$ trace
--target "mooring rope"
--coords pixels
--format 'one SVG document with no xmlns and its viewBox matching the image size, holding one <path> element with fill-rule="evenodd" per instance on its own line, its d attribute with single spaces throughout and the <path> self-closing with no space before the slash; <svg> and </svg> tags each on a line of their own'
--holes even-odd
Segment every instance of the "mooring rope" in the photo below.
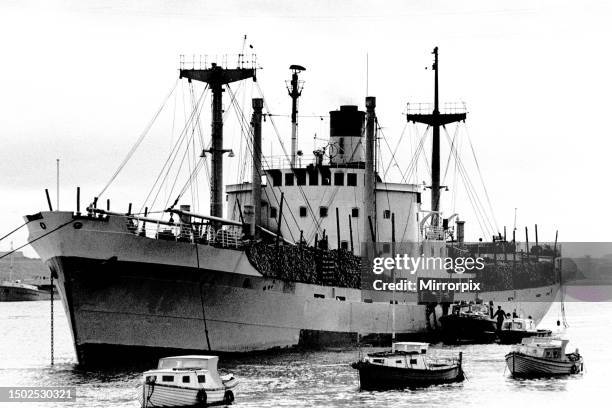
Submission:
<svg viewBox="0 0 612 408">
<path fill-rule="evenodd" d="M 73 222 L 72 218 L 71 220 L 42 235 L 38 237 L 31 241 L 29 241 L 25 244 L 18 247 L 8 252 L 1 256 L 0 255 L 0 259 L 2 259 L 33 243 L 43 238 L 65 226 Z"/>
</svg>

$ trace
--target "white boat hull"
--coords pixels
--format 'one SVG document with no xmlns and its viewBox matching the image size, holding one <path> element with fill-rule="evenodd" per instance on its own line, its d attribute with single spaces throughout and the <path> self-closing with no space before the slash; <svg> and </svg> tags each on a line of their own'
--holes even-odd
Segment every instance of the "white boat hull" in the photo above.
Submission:
<svg viewBox="0 0 612 408">
<path fill-rule="evenodd" d="M 362 290 L 282 281 L 264 277 L 252 267 L 243 251 L 142 237 L 128 232 L 121 218 L 113 217 L 104 221 L 82 217 L 75 220 L 70 212 L 44 212 L 41 219 L 28 223 L 32 245 L 43 260 L 57 274 L 63 303 L 69 319 L 78 360 L 83 364 L 107 361 L 109 355 L 120 357 L 123 351 L 133 359 L 140 351 L 148 359 L 160 356 L 196 351 L 229 352 L 244 352 L 302 345 L 337 345 L 356 341 L 360 336 L 392 333 L 394 308 L 388 301 L 363 302 L 370 295 Z M 480 298 L 510 309 L 520 302 L 522 313 L 532 316 L 536 323 L 545 315 L 556 294 L 556 285 L 523 290 L 480 293 Z M 425 306 L 417 305 L 416 293 L 395 293 L 395 327 L 398 334 L 413 334 L 426 332 Z M 44 234 L 63 224 L 67 224 L 48 236 Z"/>
<path fill-rule="evenodd" d="M 583 371 L 583 363 L 582 359 L 575 361 L 563 361 L 546 359 L 539 357 L 531 356 L 517 352 L 511 352 L 506 355 L 506 363 L 512 375 L 518 377 L 528 377 L 553 376 L 575 374 L 579 373 Z"/>
<path fill-rule="evenodd" d="M 160 384 L 145 384 L 143 386 L 141 399 L 143 408 L 152 407 L 184 407 L 197 406 L 201 403 L 198 399 L 198 393 L 202 390 L 192 388 L 172 386 Z M 213 405 L 220 404 L 225 402 L 225 397 L 226 389 L 204 389 L 206 396 L 206 405 Z"/>
</svg>

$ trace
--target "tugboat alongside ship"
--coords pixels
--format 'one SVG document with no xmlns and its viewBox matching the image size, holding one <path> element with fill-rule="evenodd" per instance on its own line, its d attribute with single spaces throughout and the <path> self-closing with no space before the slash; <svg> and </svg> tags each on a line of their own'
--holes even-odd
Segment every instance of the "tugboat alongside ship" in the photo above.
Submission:
<svg viewBox="0 0 612 408">
<path fill-rule="evenodd" d="M 291 152 L 279 166 L 262 157 L 261 138 L 265 104 L 262 98 L 252 99 L 253 114 L 244 137 L 252 156 L 252 182 L 226 186 L 228 216 L 224 217 L 223 156 L 233 151 L 223 144 L 222 93 L 234 94 L 229 84 L 256 77 L 256 67 L 241 56 L 235 68 L 215 63 L 181 64 L 180 77 L 192 82 L 203 82 L 212 94 L 212 144 L 202 152 L 197 170 L 206 165 L 210 157 L 210 214 L 200 214 L 181 202 L 183 194 L 196 177 L 191 176 L 170 207 L 155 211 L 143 204 L 144 212 L 115 212 L 98 207 L 98 195 L 82 214 L 78 197 L 76 212 L 49 210 L 26 216 L 30 242 L 57 279 L 80 365 L 109 364 L 109 357 L 134 359 L 197 352 L 244 352 L 296 346 L 321 346 L 356 343 L 371 336 L 391 335 L 391 318 L 398 338 L 428 333 L 429 310 L 441 309 L 437 302 L 420 302 L 415 293 L 376 291 L 364 284 L 362 270 L 366 265 L 363 249 L 372 244 L 396 242 L 395 231 L 404 231 L 400 241 L 416 243 L 419 252 L 440 256 L 468 253 L 476 248 L 464 242 L 464 222 L 455 214 L 447 217 L 441 212 L 440 195 L 445 188 L 440 181 L 440 128 L 466 119 L 466 111 L 443 112 L 438 105 L 438 50 L 434 49 L 435 94 L 433 111 L 408 112 L 407 121 L 425 124 L 432 130 L 431 207 L 426 212 L 421 201 L 422 185 L 382 181 L 383 167 L 377 161 L 378 122 L 375 97 L 366 97 L 364 112 L 356 106 L 345 106 L 330 112 L 330 139 L 307 165 L 297 147 L 297 103 L 302 91 L 298 76 L 305 68 L 293 64 L 289 92 L 292 102 Z M 509 244 L 499 232 L 483 251 L 488 264 L 479 276 L 485 288 L 479 293 L 466 294 L 463 300 L 484 299 L 509 307 L 519 301 L 537 325 L 557 295 L 556 263 L 533 260 L 517 272 L 530 275 L 530 279 L 516 286 L 517 263 L 507 259 L 518 254 L 516 241 Z M 457 278 L 458 274 L 440 269 L 433 276 Z M 190 122 L 181 135 L 189 145 L 188 130 L 199 127 Z M 197 121 L 200 105 L 196 102 L 190 120 Z"/>
</svg>

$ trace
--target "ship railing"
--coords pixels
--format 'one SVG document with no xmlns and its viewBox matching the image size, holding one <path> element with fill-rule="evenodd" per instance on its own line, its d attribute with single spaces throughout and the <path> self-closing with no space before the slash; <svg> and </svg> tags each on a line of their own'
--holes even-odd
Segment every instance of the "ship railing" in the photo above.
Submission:
<svg viewBox="0 0 612 408">
<path fill-rule="evenodd" d="M 262 165 L 265 170 L 274 169 L 286 169 L 291 168 L 290 159 L 287 155 L 271 155 L 269 156 L 264 156 L 262 159 Z M 296 161 L 295 168 L 302 168 L 307 166 L 310 164 L 316 164 L 316 155 L 302 155 L 296 157 Z"/>
<path fill-rule="evenodd" d="M 200 245 L 207 245 L 225 248 L 240 248 L 242 244 L 242 232 L 241 227 L 226 225 L 220 228 L 215 229 L 212 225 L 205 223 L 183 223 L 181 222 L 171 223 L 167 221 L 156 220 L 145 221 L 127 217 L 126 222 L 128 231 L 138 236 L 161 240 L 192 243 Z"/>
<path fill-rule="evenodd" d="M 262 166 L 264 170 L 281 169 L 291 169 L 290 158 L 284 155 L 271 155 L 262 157 Z M 305 168 L 310 165 L 317 165 L 317 156 L 313 155 L 296 156 L 296 163 L 294 169 Z M 332 168 L 343 167 L 348 167 L 346 163 L 334 163 L 333 158 L 331 159 L 327 156 L 324 157 L 323 164 Z M 347 164 L 350 166 L 357 168 L 363 168 L 365 165 L 361 162 L 355 162 Z"/>
<path fill-rule="evenodd" d="M 431 114 L 434 109 L 434 104 L 427 102 L 407 102 L 407 108 L 406 113 L 411 115 L 418 114 Z M 462 101 L 458 102 L 444 102 L 440 108 L 439 106 L 440 113 L 445 114 L 456 114 L 467 113 L 467 106 L 465 102 Z"/>
<path fill-rule="evenodd" d="M 179 66 L 181 70 L 203 70 L 210 69 L 214 66 L 218 66 L 225 69 L 233 69 L 237 68 L 246 69 L 257 69 L 257 58 L 255 53 L 249 54 L 240 53 L 238 54 L 208 55 L 201 54 L 203 55 L 194 54 L 190 55 L 181 54 L 179 57 Z"/>
</svg>

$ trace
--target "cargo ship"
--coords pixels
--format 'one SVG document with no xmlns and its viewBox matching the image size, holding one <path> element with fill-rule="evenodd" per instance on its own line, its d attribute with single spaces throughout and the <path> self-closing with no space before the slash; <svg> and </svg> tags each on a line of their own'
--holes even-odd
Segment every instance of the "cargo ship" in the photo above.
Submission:
<svg viewBox="0 0 612 408">
<path fill-rule="evenodd" d="M 464 242 L 464 222 L 455 213 L 447 217 L 441 210 L 441 192 L 448 188 L 440 183 L 440 128 L 466 119 L 466 111 L 445 112 L 438 104 L 438 50 L 434 49 L 435 97 L 432 111 L 407 112 L 407 121 L 426 124 L 433 134 L 431 166 L 431 208 L 422 204 L 422 184 L 384 182 L 377 152 L 379 132 L 375 97 L 365 97 L 365 111 L 356 106 L 343 106 L 330 112 L 329 141 L 309 160 L 297 149 L 298 103 L 302 90 L 302 66 L 292 65 L 288 90 L 291 101 L 291 150 L 278 161 L 262 156 L 262 119 L 273 119 L 262 97 L 250 100 L 251 118 L 241 118 L 251 159 L 251 181 L 223 186 L 224 155 L 234 153 L 223 144 L 223 93 L 229 94 L 232 104 L 237 102 L 230 84 L 256 79 L 256 65 L 240 57 L 236 65 L 218 62 L 181 63 L 180 78 L 189 82 L 203 82 L 211 95 L 212 119 L 209 147 L 202 150 L 199 163 L 210 175 L 210 212 L 202 215 L 183 202 L 184 187 L 168 208 L 115 212 L 98 207 L 99 195 L 82 213 L 78 197 L 76 212 L 51 210 L 25 216 L 31 244 L 56 278 L 73 337 L 78 363 L 87 366 L 123 359 L 153 358 L 179 354 L 248 352 L 295 347 L 323 347 L 362 342 L 372 338 L 406 338 L 436 329 L 429 319 L 431 313 L 444 314 L 443 302 L 425 301 L 412 292 L 378 291 L 367 285 L 368 267 L 365 257 L 369 245 L 393 251 L 396 243 L 412 243 L 418 252 L 442 257 L 450 247 L 483 253 L 484 242 L 472 246 Z M 493 237 L 488 264 L 506 266 L 492 271 L 484 290 L 450 301 L 484 301 L 515 308 L 539 322 L 556 296 L 559 285 L 554 276 L 554 257 L 541 274 L 519 286 L 501 282 L 519 266 L 541 263 L 500 234 Z M 434 276 L 457 277 L 444 269 Z M 195 101 L 191 119 L 201 107 Z M 186 185 L 194 181 L 195 165 Z"/>
</svg>

